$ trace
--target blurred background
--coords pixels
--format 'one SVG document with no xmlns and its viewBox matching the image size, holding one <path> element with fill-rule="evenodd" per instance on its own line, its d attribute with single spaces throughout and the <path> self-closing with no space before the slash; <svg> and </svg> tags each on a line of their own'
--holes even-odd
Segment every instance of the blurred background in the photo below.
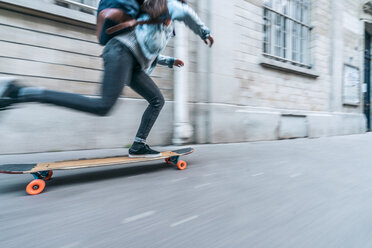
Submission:
<svg viewBox="0 0 372 248">
<path fill-rule="evenodd" d="M 152 76 L 166 98 L 166 104 L 149 138 L 149 143 L 161 151 L 177 149 L 179 145 L 192 146 L 196 151 L 183 159 L 188 162 L 187 170 L 179 171 L 162 161 L 67 171 L 56 171 L 42 194 L 27 197 L 25 189 L 31 175 L 0 175 L 0 248 L 52 247 L 65 248 L 139 247 L 252 248 L 372 248 L 371 167 L 372 133 L 365 133 L 370 131 L 372 1 L 358 0 L 188 0 L 190 4 L 210 28 L 215 39 L 215 45 L 211 50 L 195 35 L 181 25 L 176 25 L 176 33 L 164 53 L 185 60 L 185 68 L 157 67 Z M 94 96 L 99 94 L 102 71 L 102 47 L 97 44 L 95 34 L 97 0 L 0 0 L 0 76 L 17 76 L 27 85 Z M 110 116 L 98 117 L 53 106 L 34 104 L 17 105 L 14 109 L 0 112 L 0 164 L 24 164 L 96 157 L 122 156 L 132 141 L 147 103 L 127 87 Z"/>
<path fill-rule="evenodd" d="M 181 25 L 176 26 L 176 35 L 163 53 L 185 59 L 186 67 L 173 69 L 159 66 L 152 75 L 167 100 L 166 104 L 149 138 L 149 143 L 153 145 L 221 143 L 352 134 L 363 133 L 370 128 L 370 39 L 372 16 L 372 1 L 352 0 L 273 0 L 269 1 L 249 0 L 204 0 L 200 1 L 190 0 L 189 3 L 211 29 L 216 41 L 215 45 L 211 50 L 195 35 Z M 41 86 L 51 89 L 93 95 L 98 95 L 102 73 L 101 47 L 97 44 L 95 34 L 95 16 L 98 0 L 0 0 L 0 76 L 18 76 L 28 85 Z M 60 108 L 36 104 L 20 105 L 14 110 L 0 113 L 0 154 L 102 148 L 123 148 L 131 143 L 147 103 L 127 87 L 111 116 L 101 118 Z"/>
</svg>

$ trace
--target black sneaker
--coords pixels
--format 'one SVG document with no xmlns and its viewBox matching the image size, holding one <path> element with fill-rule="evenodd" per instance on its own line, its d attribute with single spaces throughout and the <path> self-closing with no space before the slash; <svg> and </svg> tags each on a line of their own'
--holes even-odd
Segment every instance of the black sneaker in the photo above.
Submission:
<svg viewBox="0 0 372 248">
<path fill-rule="evenodd" d="M 8 98 L 0 98 L 0 111 L 2 111 L 10 108 L 11 105 L 18 102 L 16 99 L 10 98 L 6 97 Z"/>
<path fill-rule="evenodd" d="M 147 144 L 136 142 L 134 142 L 132 146 L 129 150 L 129 157 L 134 158 L 147 158 L 160 157 L 161 155 L 161 153 L 151 149 Z"/>
<path fill-rule="evenodd" d="M 17 79 L 15 78 L 0 78 L 0 98 L 16 98 L 18 97 L 18 93 L 19 91 L 22 87 L 17 84 Z"/>
</svg>

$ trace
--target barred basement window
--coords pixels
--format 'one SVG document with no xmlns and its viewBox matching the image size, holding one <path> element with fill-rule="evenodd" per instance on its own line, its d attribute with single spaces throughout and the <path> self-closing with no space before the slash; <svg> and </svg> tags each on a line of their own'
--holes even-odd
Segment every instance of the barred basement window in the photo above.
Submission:
<svg viewBox="0 0 372 248">
<path fill-rule="evenodd" d="M 99 1 L 100 0 L 55 0 L 55 2 L 57 5 L 72 9 L 84 12 L 90 14 L 95 14 L 96 12 Z"/>
<path fill-rule="evenodd" d="M 311 29 L 310 24 L 310 0 L 264 0 L 263 13 L 264 22 L 263 33 L 264 34 L 263 51 L 264 56 L 303 67 L 311 68 L 310 55 L 310 33 Z"/>
</svg>

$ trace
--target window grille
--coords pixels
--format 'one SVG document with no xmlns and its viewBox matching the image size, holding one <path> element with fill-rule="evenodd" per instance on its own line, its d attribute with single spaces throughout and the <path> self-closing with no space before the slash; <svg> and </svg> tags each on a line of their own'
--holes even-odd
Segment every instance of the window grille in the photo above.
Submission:
<svg viewBox="0 0 372 248">
<path fill-rule="evenodd" d="M 263 17 L 264 21 L 263 32 L 263 53 L 265 56 L 293 64 L 310 68 L 311 67 L 310 54 L 310 33 L 311 29 L 310 22 L 310 0 L 265 0 L 263 7 Z"/>
</svg>

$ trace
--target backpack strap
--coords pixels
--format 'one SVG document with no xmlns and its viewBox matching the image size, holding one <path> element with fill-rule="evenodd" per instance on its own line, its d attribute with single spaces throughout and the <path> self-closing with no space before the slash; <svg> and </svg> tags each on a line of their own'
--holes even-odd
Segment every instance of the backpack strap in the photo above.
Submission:
<svg viewBox="0 0 372 248">
<path fill-rule="evenodd" d="M 107 29 L 106 30 L 106 34 L 108 34 L 110 35 L 123 30 L 126 29 L 130 28 L 132 29 L 136 27 L 137 25 L 154 24 L 163 24 L 167 22 L 169 20 L 165 19 L 153 19 L 145 21 L 138 21 L 135 19 L 131 19 L 131 20 L 123 22 L 120 23 Z"/>
<path fill-rule="evenodd" d="M 99 12 L 99 13 L 97 17 L 97 24 L 96 31 L 97 37 L 101 44 L 104 44 L 108 41 L 105 39 L 109 39 L 109 37 L 105 37 L 107 28 L 118 24 L 119 23 L 125 22 L 133 19 L 132 17 L 124 13 L 121 9 L 113 8 L 108 8 Z"/>
</svg>

